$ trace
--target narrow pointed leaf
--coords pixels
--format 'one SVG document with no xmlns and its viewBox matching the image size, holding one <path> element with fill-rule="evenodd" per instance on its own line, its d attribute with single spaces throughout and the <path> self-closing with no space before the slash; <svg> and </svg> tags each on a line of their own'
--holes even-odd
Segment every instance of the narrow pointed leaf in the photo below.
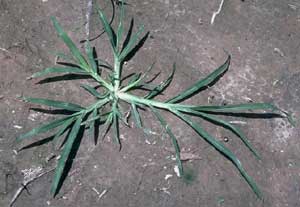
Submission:
<svg viewBox="0 0 300 207">
<path fill-rule="evenodd" d="M 128 86 L 131 85 L 138 80 L 141 76 L 141 74 L 139 73 L 137 74 L 136 72 L 130 79 L 128 82 L 127 86 L 128 84 Z"/>
<path fill-rule="evenodd" d="M 245 111 L 250 110 L 273 110 L 271 111 L 278 110 L 278 108 L 277 107 L 271 104 L 267 103 L 249 103 L 245 104 L 230 105 L 220 106 L 197 106 L 189 107 L 190 109 L 198 111 L 209 112 L 216 112 L 229 113 Z"/>
<path fill-rule="evenodd" d="M 104 29 L 107 34 L 111 44 L 111 46 L 113 50 L 113 51 L 115 55 L 117 51 L 116 50 L 116 39 L 115 41 L 113 30 L 108 21 L 105 15 L 101 10 L 99 7 L 97 10 L 101 21 L 103 25 Z"/>
<path fill-rule="evenodd" d="M 113 66 L 111 65 L 106 61 L 100 58 L 97 58 L 94 60 L 98 61 L 99 66 L 101 66 L 107 69 L 112 70 L 113 68 Z"/>
<path fill-rule="evenodd" d="M 55 17 L 51 17 L 51 19 L 56 30 L 59 36 L 64 42 L 68 47 L 70 51 L 74 57 L 83 68 L 86 69 L 88 68 L 88 65 L 84 57 L 74 43 L 67 34 L 62 28 L 58 22 Z"/>
<path fill-rule="evenodd" d="M 169 126 L 165 120 L 155 108 L 150 105 L 151 110 L 157 118 L 161 124 L 164 130 L 166 130 L 166 131 L 171 139 L 173 145 L 175 149 L 176 159 L 178 165 L 180 177 L 181 176 L 183 175 L 183 168 L 182 163 L 180 157 L 180 149 L 176 138 L 172 132 Z"/>
<path fill-rule="evenodd" d="M 287 113 L 283 113 L 287 116 L 286 117 L 291 125 L 294 127 L 296 127 L 296 120 L 292 117 L 293 116 Z"/>
<path fill-rule="evenodd" d="M 80 126 L 83 116 L 82 114 L 76 121 L 73 126 L 71 131 L 64 146 L 63 151 L 59 160 L 56 168 L 54 177 L 53 182 L 51 188 L 51 193 L 54 197 L 55 196 L 59 189 L 58 188 L 61 181 L 61 178 L 64 172 L 65 166 L 67 162 L 68 158 L 73 146 L 74 142 L 75 141 L 81 126 L 81 124 Z"/>
<path fill-rule="evenodd" d="M 227 122 L 212 115 L 208 114 L 198 111 L 184 111 L 190 113 L 196 116 L 202 117 L 202 118 L 211 122 L 215 124 L 217 124 L 231 131 L 239 137 L 248 148 L 255 156 L 257 159 L 261 159 L 258 153 L 251 144 L 246 137 L 242 131 L 237 127 Z"/>
<path fill-rule="evenodd" d="M 43 125 L 33 129 L 28 132 L 17 137 L 17 141 L 20 141 L 26 138 L 31 137 L 40 133 L 44 133 L 59 126 L 64 124 L 65 121 L 69 119 L 69 117 L 63 117 L 65 118 L 55 120 Z"/>
<path fill-rule="evenodd" d="M 122 51 L 119 57 L 119 58 L 121 61 L 125 59 L 126 57 L 131 51 L 134 47 L 140 35 L 144 30 L 144 26 L 142 26 L 144 25 L 140 26 L 136 34 L 131 38 L 126 46 Z"/>
<path fill-rule="evenodd" d="M 94 120 L 90 122 L 89 127 L 89 135 L 90 133 L 91 137 L 94 137 L 94 142 L 96 146 L 97 140 L 96 142 L 97 138 L 94 136 L 96 136 L 95 129 L 96 121 L 100 118 L 96 119 L 98 115 L 98 110 L 99 109 L 95 108 L 92 113 L 91 116 L 91 118 L 94 118 Z"/>
<path fill-rule="evenodd" d="M 82 74 L 87 74 L 87 72 L 79 68 L 73 67 L 49 67 L 51 68 L 47 68 L 39 72 L 35 73 L 30 77 L 33 78 L 34 78 L 43 76 L 54 73 L 65 73 Z"/>
<path fill-rule="evenodd" d="M 127 126 L 129 127 L 128 119 L 130 111 L 126 112 L 125 111 L 121 105 L 117 105 L 119 106 L 115 109 L 118 109 L 114 111 L 116 112 L 118 118 Z"/>
<path fill-rule="evenodd" d="M 172 103 L 180 102 L 189 97 L 193 94 L 195 93 L 202 88 L 208 86 L 223 74 L 228 68 L 230 64 L 230 57 L 229 55 L 225 63 L 218 68 L 206 77 L 203 79 L 197 82 L 187 89 L 185 91 L 181 92 L 176 96 L 168 100 L 167 102 Z"/>
<path fill-rule="evenodd" d="M 123 31 L 124 29 L 123 25 L 124 13 L 124 4 L 122 0 L 120 8 L 119 23 L 117 31 L 117 42 L 116 44 L 119 49 L 120 45 L 119 44 L 121 43 Z"/>
<path fill-rule="evenodd" d="M 131 105 L 133 115 L 136 125 L 138 128 L 142 128 L 142 124 L 140 115 L 137 109 L 135 104 L 132 102 Z"/>
<path fill-rule="evenodd" d="M 94 88 L 88 85 L 84 84 L 82 84 L 81 87 L 85 89 L 87 91 L 92 95 L 100 99 L 104 98 L 103 97 L 103 95 L 102 95 Z"/>
<path fill-rule="evenodd" d="M 97 64 L 94 57 L 93 50 L 91 47 L 91 46 L 89 41 L 86 41 L 85 46 L 85 48 L 89 62 L 90 68 L 92 69 L 93 73 L 97 73 Z"/>
<path fill-rule="evenodd" d="M 172 112 L 185 122 L 192 128 L 202 137 L 210 144 L 214 147 L 231 161 L 236 167 L 247 182 L 254 192 L 258 197 L 258 198 L 262 199 L 262 193 L 259 189 L 255 182 L 247 173 L 243 167 L 241 163 L 233 153 L 219 141 L 212 136 L 208 133 L 198 124 L 197 124 L 180 112 L 175 110 L 172 110 Z"/>
<path fill-rule="evenodd" d="M 141 82 L 144 80 L 147 75 L 152 69 L 154 65 L 154 62 L 146 71 L 146 72 L 141 75 L 139 74 L 135 74 L 131 80 L 129 81 L 128 85 L 121 90 L 123 92 L 130 90 L 130 89 L 135 87 L 139 85 L 144 85 Z"/>
<path fill-rule="evenodd" d="M 137 81 L 137 82 L 134 86 L 134 87 L 140 85 L 144 85 L 144 83 L 143 83 L 145 79 L 149 73 L 153 68 L 155 64 L 155 62 L 153 62 L 142 75 L 139 81 Z"/>
<path fill-rule="evenodd" d="M 60 62 L 60 58 L 61 59 L 65 61 L 71 62 L 76 61 L 73 57 L 65 54 L 61 52 L 49 52 L 56 56 L 57 60 L 56 62 Z"/>
<path fill-rule="evenodd" d="M 119 132 L 119 121 L 117 113 L 113 113 L 113 120 L 112 125 L 114 138 L 114 142 L 119 144 L 119 149 L 121 149 L 120 135 Z"/>
<path fill-rule="evenodd" d="M 110 114 L 108 114 L 104 124 L 102 126 L 101 124 L 101 129 L 99 130 L 99 134 L 100 138 L 104 138 L 104 137 L 106 133 L 109 129 L 112 124 L 113 118 L 112 119 L 113 115 L 111 112 Z"/>
<path fill-rule="evenodd" d="M 60 146 L 58 146 L 59 139 L 67 130 L 67 129 L 71 127 L 76 118 L 77 117 L 73 117 L 69 119 L 64 122 L 57 133 L 56 133 L 54 138 L 53 139 L 54 144 L 55 148 L 56 149 L 60 149 L 62 147 L 63 143 L 62 141 Z"/>
<path fill-rule="evenodd" d="M 46 99 L 36 98 L 26 98 L 25 96 L 24 101 L 32 103 L 44 105 L 52 107 L 57 108 L 63 109 L 71 111 L 79 111 L 84 110 L 84 108 L 76 104 L 65 102 L 58 101 Z"/>
<path fill-rule="evenodd" d="M 165 90 L 169 85 L 173 79 L 176 68 L 176 66 L 177 65 L 173 64 L 173 68 L 172 72 L 168 77 L 167 79 L 157 86 L 144 97 L 144 98 L 149 99 L 151 99 Z"/>
</svg>

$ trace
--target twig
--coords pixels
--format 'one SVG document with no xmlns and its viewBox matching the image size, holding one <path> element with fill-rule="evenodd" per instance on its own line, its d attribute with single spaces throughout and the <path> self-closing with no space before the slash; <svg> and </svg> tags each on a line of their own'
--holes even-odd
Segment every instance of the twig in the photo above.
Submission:
<svg viewBox="0 0 300 207">
<path fill-rule="evenodd" d="M 211 20 L 211 24 L 214 24 L 214 21 L 217 15 L 221 12 L 224 2 L 224 0 L 221 0 L 221 2 L 217 11 L 213 12 L 213 14 Z"/>
<path fill-rule="evenodd" d="M 0 50 L 7 53 L 10 53 L 10 51 L 4 48 L 0 47 Z"/>
<path fill-rule="evenodd" d="M 90 18 L 92 13 L 93 5 L 93 0 L 88 0 L 87 7 L 86 20 L 86 24 L 85 28 L 86 30 L 86 34 L 87 38 L 86 39 L 88 40 L 90 32 Z"/>
<path fill-rule="evenodd" d="M 98 195 L 98 200 L 99 200 L 109 191 L 106 189 L 101 192 L 103 193 L 100 193 L 99 197 Z"/>
<path fill-rule="evenodd" d="M 22 186 L 19 188 L 18 189 L 14 195 L 9 205 L 9 207 L 12 207 L 13 205 L 16 201 L 24 189 L 26 189 L 29 184 L 37 179 L 54 170 L 56 169 L 54 168 L 53 168 L 49 170 L 39 174 L 27 180 L 25 180 L 22 182 Z"/>
<path fill-rule="evenodd" d="M 105 189 L 100 193 L 94 186 L 92 189 L 98 196 L 98 200 L 97 198 L 98 201 L 107 193 L 109 189 Z"/>
<path fill-rule="evenodd" d="M 245 125 L 248 123 L 244 121 L 240 121 L 236 120 L 236 122 L 234 119 L 233 121 L 229 121 L 230 124 L 236 124 Z"/>
</svg>

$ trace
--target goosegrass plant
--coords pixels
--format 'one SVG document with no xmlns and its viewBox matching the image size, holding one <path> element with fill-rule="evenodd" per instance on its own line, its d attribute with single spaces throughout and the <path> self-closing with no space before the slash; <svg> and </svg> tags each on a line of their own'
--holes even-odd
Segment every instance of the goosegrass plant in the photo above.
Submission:
<svg viewBox="0 0 300 207">
<path fill-rule="evenodd" d="M 36 78 L 59 73 L 67 74 L 84 75 L 91 77 L 98 85 L 94 86 L 84 84 L 80 86 L 93 96 L 96 101 L 88 106 L 82 106 L 78 104 L 46 99 L 23 97 L 26 102 L 43 105 L 54 108 L 69 111 L 63 117 L 42 125 L 18 137 L 16 140 L 20 141 L 42 133 L 55 130 L 52 141 L 56 143 L 61 143 L 58 147 L 61 151 L 55 172 L 51 189 L 51 193 L 54 197 L 60 189 L 70 156 L 81 130 L 87 130 L 93 132 L 99 128 L 105 131 L 112 129 L 114 142 L 121 146 L 119 127 L 120 123 L 127 125 L 127 115 L 124 111 L 124 104 L 127 103 L 135 124 L 139 128 L 144 129 L 140 110 L 146 110 L 152 112 L 170 138 L 175 150 L 176 161 L 179 169 L 180 176 L 183 177 L 184 171 L 180 155 L 180 148 L 170 126 L 161 113 L 161 110 L 172 113 L 194 130 L 206 141 L 223 155 L 231 161 L 258 197 L 262 199 L 262 194 L 255 182 L 247 173 L 239 160 L 232 151 L 228 149 L 225 145 L 202 127 L 193 117 L 197 117 L 228 130 L 239 137 L 256 158 L 260 159 L 259 155 L 239 128 L 225 120 L 221 119 L 218 115 L 230 115 L 251 110 L 266 110 L 283 114 L 280 109 L 269 103 L 251 103 L 232 105 L 188 105 L 181 102 L 190 98 L 210 86 L 226 72 L 230 64 L 230 55 L 222 65 L 207 76 L 165 101 L 156 100 L 156 96 L 162 93 L 170 84 L 175 73 L 175 63 L 171 72 L 167 79 L 156 85 L 147 81 L 149 71 L 154 67 L 154 63 L 148 67 L 145 73 L 134 73 L 129 81 L 123 81 L 122 74 L 124 63 L 135 49 L 144 31 L 144 26 L 140 26 L 135 34 L 126 36 L 127 41 L 121 42 L 124 38 L 124 4 L 121 2 L 118 24 L 116 30 L 112 28 L 102 10 L 97 8 L 98 14 L 109 40 L 113 55 L 113 65 L 97 57 L 89 41 L 85 41 L 85 53 L 82 53 L 62 28 L 55 17 L 50 17 L 59 36 L 68 48 L 71 54 L 57 54 L 62 59 L 66 61 L 33 74 L 30 78 Z M 145 94 L 141 96 L 134 95 L 134 90 L 142 90 Z"/>
</svg>

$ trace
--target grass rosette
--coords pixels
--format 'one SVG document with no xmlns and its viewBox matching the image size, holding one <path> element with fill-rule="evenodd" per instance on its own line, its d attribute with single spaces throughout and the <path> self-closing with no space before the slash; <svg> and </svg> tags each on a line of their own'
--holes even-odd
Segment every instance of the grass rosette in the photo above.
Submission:
<svg viewBox="0 0 300 207">
<path fill-rule="evenodd" d="M 204 78 L 198 81 L 188 88 L 182 91 L 168 100 L 162 101 L 156 100 L 155 97 L 163 92 L 170 84 L 175 73 L 175 63 L 172 71 L 166 80 L 157 85 L 150 84 L 146 81 L 147 75 L 154 65 L 149 66 L 145 73 L 136 73 L 132 75 L 130 79 L 125 86 L 122 80 L 122 72 L 124 63 L 139 41 L 140 37 L 144 30 L 144 26 L 140 26 L 137 32 L 132 36 L 128 34 L 124 43 L 121 42 L 124 32 L 123 22 L 124 16 L 124 5 L 121 3 L 118 26 L 116 30 L 112 28 L 103 12 L 98 8 L 99 17 L 108 36 L 114 59 L 113 65 L 110 64 L 96 56 L 94 48 L 92 48 L 89 41 L 85 41 L 85 54 L 83 54 L 65 32 L 55 18 L 51 17 L 54 26 L 59 36 L 70 50 L 71 56 L 59 53 L 58 56 L 68 62 L 63 62 L 58 66 L 47 68 L 32 75 L 31 78 L 41 77 L 55 73 L 63 73 L 79 75 L 87 75 L 94 79 L 97 84 L 96 88 L 89 85 L 80 85 L 90 94 L 95 97 L 96 101 L 90 105 L 85 107 L 77 104 L 59 101 L 37 98 L 29 98 L 24 97 L 24 100 L 31 103 L 44 105 L 59 109 L 67 110 L 69 113 L 60 118 L 38 127 L 18 137 L 17 140 L 20 141 L 41 133 L 56 130 L 54 135 L 52 141 L 57 142 L 62 139 L 60 147 L 61 153 L 54 176 L 51 191 L 53 197 L 57 194 L 60 188 L 67 163 L 80 131 L 86 129 L 93 132 L 100 127 L 105 131 L 111 127 L 114 135 L 114 140 L 121 147 L 119 125 L 121 123 L 128 125 L 126 115 L 120 102 L 129 104 L 131 114 L 137 127 L 143 129 L 142 121 L 139 110 L 147 108 L 151 110 L 170 138 L 175 149 L 176 160 L 181 177 L 184 173 L 183 167 L 180 155 L 180 149 L 176 138 L 167 122 L 158 110 L 162 110 L 170 112 L 176 116 L 188 125 L 200 135 L 198 136 L 205 140 L 233 163 L 257 196 L 262 199 L 262 194 L 255 182 L 246 172 L 238 158 L 221 142 L 212 135 L 207 132 L 200 124 L 192 119 L 192 116 L 200 118 L 229 130 L 240 138 L 253 154 L 256 158 L 260 159 L 259 155 L 238 127 L 218 117 L 218 115 L 230 115 L 241 112 L 251 110 L 268 110 L 273 113 L 274 112 L 287 114 L 271 104 L 267 103 L 251 103 L 234 105 L 216 106 L 203 106 L 182 104 L 181 102 L 192 97 L 212 84 L 226 72 L 230 64 L 230 55 L 227 59 L 221 66 Z M 143 96 L 136 96 L 131 92 L 135 90 L 142 90 L 148 92 Z M 102 88 L 102 92 L 99 92 L 98 88 Z"/>
</svg>

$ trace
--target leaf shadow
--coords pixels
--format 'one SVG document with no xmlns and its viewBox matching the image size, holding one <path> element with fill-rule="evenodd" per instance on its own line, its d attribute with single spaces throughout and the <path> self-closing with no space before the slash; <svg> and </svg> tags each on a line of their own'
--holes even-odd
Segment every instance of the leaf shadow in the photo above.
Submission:
<svg viewBox="0 0 300 207">
<path fill-rule="evenodd" d="M 50 109 L 34 108 L 30 108 L 30 110 L 31 110 L 47 114 L 56 115 L 71 115 L 76 112 L 72 111 L 71 111 L 63 109 L 52 109 L 54 110 Z"/>
<path fill-rule="evenodd" d="M 183 99 L 179 101 L 173 102 L 175 103 L 182 102 L 189 99 L 194 96 L 203 91 L 204 91 L 213 86 L 223 77 L 228 70 L 230 65 L 228 65 L 227 69 L 222 73 L 217 76 L 214 80 L 207 85 L 200 88 L 199 89 L 188 96 L 187 96 Z"/>
<path fill-rule="evenodd" d="M 122 50 L 121 51 L 125 50 L 124 49 L 128 44 L 131 38 L 133 30 L 134 24 L 134 19 L 132 18 L 130 22 L 129 28 L 126 36 L 122 46 Z"/>
<path fill-rule="evenodd" d="M 104 28 L 102 28 L 103 31 L 99 33 L 99 34 L 94 37 L 81 40 L 80 43 L 85 43 L 86 41 L 90 41 L 90 42 L 95 40 L 99 38 L 105 33 Z M 109 22 L 109 25 L 111 25 L 115 18 L 115 7 L 114 0 L 110 0 L 112 7 L 112 16 Z M 89 22 L 86 22 L 86 24 L 89 24 Z"/>
<path fill-rule="evenodd" d="M 93 78 L 89 75 L 75 74 L 67 74 L 65 75 L 57 76 L 46 78 L 42 80 L 41 80 L 35 84 L 42 84 L 56 82 L 63 81 L 74 80 L 91 79 Z"/>
<path fill-rule="evenodd" d="M 206 113 L 216 115 L 228 116 L 233 117 L 237 117 L 253 119 L 265 119 L 280 118 L 284 118 L 286 117 L 280 114 L 274 113 L 265 113 L 247 112 L 204 112 Z"/>
<path fill-rule="evenodd" d="M 130 51 L 126 57 L 125 57 L 123 62 L 125 61 L 127 62 L 131 60 L 135 55 L 143 46 L 147 39 L 148 39 L 150 32 L 148 31 L 140 40 L 136 46 Z"/>
<path fill-rule="evenodd" d="M 68 175 L 69 172 L 72 167 L 73 163 L 79 148 L 81 142 L 84 134 L 84 126 L 82 126 L 79 131 L 79 132 L 76 137 L 70 153 L 67 159 L 66 163 L 64 167 L 63 173 L 57 187 L 56 193 L 55 191 L 54 196 L 56 196 L 59 192 L 65 180 Z"/>
<path fill-rule="evenodd" d="M 45 138 L 34 142 L 30 144 L 24 146 L 17 150 L 17 152 L 20 152 L 26 149 L 27 149 L 40 146 L 52 141 L 53 140 L 55 136 L 53 135 L 49 137 L 47 137 Z"/>
</svg>

